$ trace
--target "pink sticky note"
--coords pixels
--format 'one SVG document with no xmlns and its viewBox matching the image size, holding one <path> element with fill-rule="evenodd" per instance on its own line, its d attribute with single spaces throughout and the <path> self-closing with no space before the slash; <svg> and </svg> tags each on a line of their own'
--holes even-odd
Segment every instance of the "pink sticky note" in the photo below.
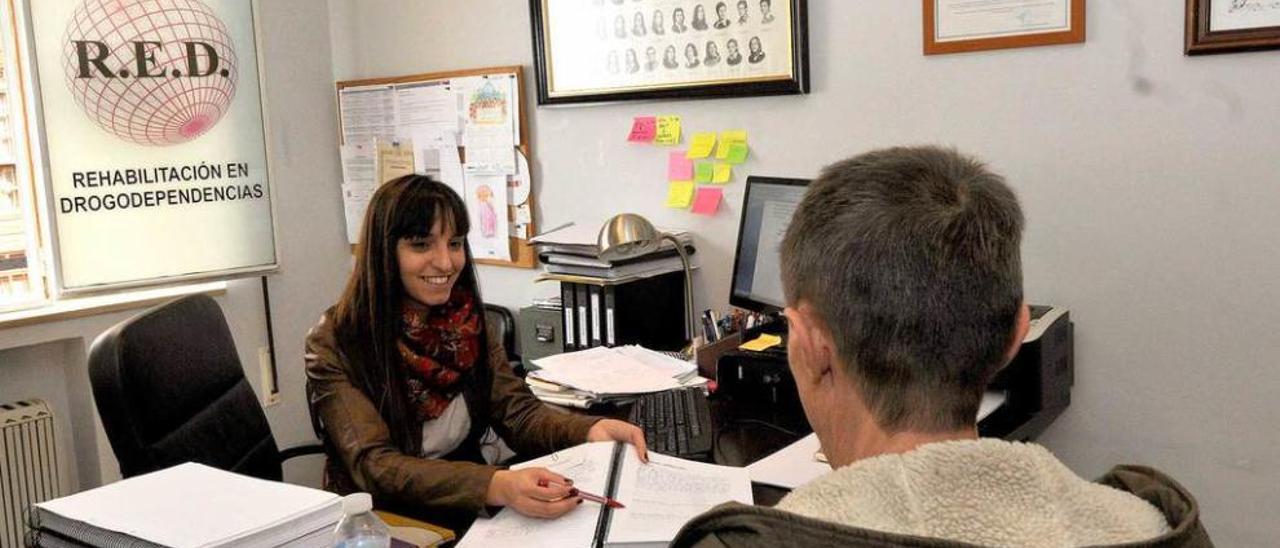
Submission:
<svg viewBox="0 0 1280 548">
<path fill-rule="evenodd" d="M 670 153 L 669 162 L 668 181 L 689 181 L 693 180 L 694 170 L 694 162 L 686 157 L 686 151 L 674 151 Z"/>
<path fill-rule="evenodd" d="M 648 143 L 653 141 L 656 134 L 657 124 L 657 117 L 649 116 L 647 117 L 638 117 L 634 118 L 633 126 L 628 138 L 628 142 L 635 142 Z"/>
<path fill-rule="evenodd" d="M 692 210 L 694 214 L 714 215 L 718 210 L 722 197 L 722 189 L 715 187 L 703 187 L 698 189 L 694 201 Z"/>
</svg>

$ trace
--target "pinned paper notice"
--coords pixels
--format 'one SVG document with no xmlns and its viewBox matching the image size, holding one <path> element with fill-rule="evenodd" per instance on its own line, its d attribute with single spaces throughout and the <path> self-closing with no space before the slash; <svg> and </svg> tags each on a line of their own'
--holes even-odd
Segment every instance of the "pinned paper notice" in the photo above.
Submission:
<svg viewBox="0 0 1280 548">
<path fill-rule="evenodd" d="M 652 116 L 646 117 L 638 117 L 634 118 L 633 125 L 627 141 L 631 142 L 648 143 L 653 142 L 657 131 L 657 118 Z"/>
<path fill-rule="evenodd" d="M 747 144 L 743 143 L 734 143 L 729 149 L 726 161 L 730 164 L 741 164 L 747 159 L 749 150 Z"/>
<path fill-rule="evenodd" d="M 668 145 L 670 146 L 679 144 L 681 135 L 681 118 L 678 116 L 659 116 L 656 121 L 657 127 L 654 142 L 659 145 Z"/>
<path fill-rule="evenodd" d="M 695 163 L 694 180 L 697 183 L 711 183 L 714 175 L 714 165 L 712 162 L 704 161 L 700 161 Z"/>
<path fill-rule="evenodd" d="M 716 158 L 722 160 L 728 158 L 729 150 L 734 144 L 739 143 L 746 144 L 748 138 L 746 130 L 721 131 L 720 137 L 719 148 L 717 149 Z"/>
<path fill-rule="evenodd" d="M 779 336 L 768 334 L 762 334 L 756 339 L 744 344 L 740 345 L 738 349 L 760 352 L 781 344 L 782 340 Z"/>
<path fill-rule="evenodd" d="M 691 181 L 673 181 L 670 184 L 665 206 L 670 208 L 687 209 L 692 203 L 694 191 L 694 183 Z"/>
<path fill-rule="evenodd" d="M 694 162 L 688 159 L 684 151 L 672 151 L 669 156 L 668 181 L 691 181 L 694 177 Z"/>
<path fill-rule="evenodd" d="M 732 166 L 726 163 L 721 163 L 717 162 L 714 166 L 714 170 L 712 182 L 718 184 L 724 184 L 729 182 L 732 177 Z"/>
<path fill-rule="evenodd" d="M 688 154 L 689 158 L 697 159 L 706 158 L 710 156 L 716 145 L 716 133 L 712 132 L 707 132 L 703 133 L 694 133 Z"/>
<path fill-rule="evenodd" d="M 703 187 L 698 189 L 693 204 L 692 212 L 696 214 L 713 215 L 717 212 L 723 195 L 722 189 L 717 187 Z"/>
</svg>

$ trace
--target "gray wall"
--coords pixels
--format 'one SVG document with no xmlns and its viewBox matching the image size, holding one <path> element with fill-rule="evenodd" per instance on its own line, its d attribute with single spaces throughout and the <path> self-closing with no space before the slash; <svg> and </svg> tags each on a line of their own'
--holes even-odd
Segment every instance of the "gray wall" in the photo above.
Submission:
<svg viewBox="0 0 1280 548">
<path fill-rule="evenodd" d="M 700 307 L 727 305 L 729 273 L 743 188 L 740 182 L 728 188 L 724 212 L 710 220 L 662 209 L 664 150 L 623 143 L 632 115 L 680 113 L 687 131 L 744 127 L 752 133 L 751 173 L 810 177 L 824 164 L 870 148 L 906 143 L 949 143 L 985 159 L 1017 188 L 1029 219 L 1024 256 L 1029 299 L 1066 306 L 1077 323 L 1077 383 L 1072 406 L 1041 440 L 1083 475 L 1094 476 L 1117 462 L 1145 462 L 1167 470 L 1188 485 L 1204 504 L 1206 522 L 1222 546 L 1262 546 L 1274 542 L 1273 509 L 1280 504 L 1280 440 L 1273 425 L 1279 422 L 1280 371 L 1270 366 L 1280 347 L 1273 331 L 1280 319 L 1280 282 L 1273 272 L 1280 263 L 1275 123 L 1280 107 L 1274 98 L 1280 51 L 1193 58 L 1181 55 L 1184 2 L 1137 0 L 1090 1 L 1087 44 L 933 57 L 921 56 L 921 3 L 898 0 L 810 0 L 814 93 L 801 97 L 612 104 L 585 108 L 537 108 L 531 118 L 539 220 L 544 228 L 568 221 L 594 221 L 628 209 L 697 233 Z M 507 0 L 426 2 L 395 0 L 330 0 L 335 78 L 347 79 L 498 65 L 532 63 L 527 2 Z M 515 307 L 554 289 L 530 283 L 534 272 L 486 267 L 481 272 L 487 299 Z"/>
<path fill-rule="evenodd" d="M 283 403 L 266 410 L 279 444 L 289 446 L 313 440 L 303 391 L 302 341 L 306 331 L 337 296 L 349 265 L 338 186 L 341 176 L 335 152 L 337 139 L 326 4 L 312 0 L 273 0 L 260 2 L 262 75 L 266 109 L 281 269 L 269 279 Z M 118 478 L 118 469 L 97 423 L 89 388 L 85 358 L 93 337 L 134 312 L 119 312 L 83 318 L 20 327 L 0 328 L 0 402 L 39 396 L 55 406 L 62 427 L 63 444 L 76 461 L 70 469 L 74 486 L 88 487 Z M 268 345 L 260 281 L 253 279 L 232 282 L 227 292 L 218 298 L 232 328 L 249 379 L 257 390 L 259 381 L 257 349 Z M 315 460 L 288 468 L 289 479 L 318 485 L 320 465 Z"/>
</svg>

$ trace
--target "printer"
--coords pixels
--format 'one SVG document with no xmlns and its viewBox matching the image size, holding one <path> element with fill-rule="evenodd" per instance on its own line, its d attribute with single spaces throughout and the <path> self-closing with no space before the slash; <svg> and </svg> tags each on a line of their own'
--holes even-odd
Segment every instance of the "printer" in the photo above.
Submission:
<svg viewBox="0 0 1280 548">
<path fill-rule="evenodd" d="M 989 385 L 988 392 L 1002 393 L 1005 401 L 978 423 L 979 435 L 1017 441 L 1032 441 L 1067 408 L 1070 402 L 1070 390 L 1074 381 L 1073 327 L 1067 308 L 1032 305 L 1030 327 L 1022 346 L 1011 362 L 999 371 Z M 734 417 L 758 420 L 796 431 L 809 431 L 787 362 L 785 349 L 763 352 L 733 350 L 722 355 L 717 364 L 717 397 L 726 402 L 729 411 Z M 778 323 L 745 334 L 749 339 L 782 324 Z"/>
</svg>

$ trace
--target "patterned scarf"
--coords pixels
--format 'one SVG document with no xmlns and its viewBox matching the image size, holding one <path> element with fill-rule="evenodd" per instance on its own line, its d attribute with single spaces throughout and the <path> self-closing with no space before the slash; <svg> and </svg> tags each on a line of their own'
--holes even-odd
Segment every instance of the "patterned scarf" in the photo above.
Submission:
<svg viewBox="0 0 1280 548">
<path fill-rule="evenodd" d="M 479 354 L 479 335 L 483 325 L 481 315 L 475 311 L 475 300 L 471 291 L 455 286 L 448 302 L 438 306 L 425 306 L 411 299 L 405 299 L 401 315 L 401 335 L 396 343 L 406 375 L 409 400 L 415 407 L 418 420 L 424 422 L 439 417 L 461 389 L 459 382 L 474 365 Z"/>
</svg>

